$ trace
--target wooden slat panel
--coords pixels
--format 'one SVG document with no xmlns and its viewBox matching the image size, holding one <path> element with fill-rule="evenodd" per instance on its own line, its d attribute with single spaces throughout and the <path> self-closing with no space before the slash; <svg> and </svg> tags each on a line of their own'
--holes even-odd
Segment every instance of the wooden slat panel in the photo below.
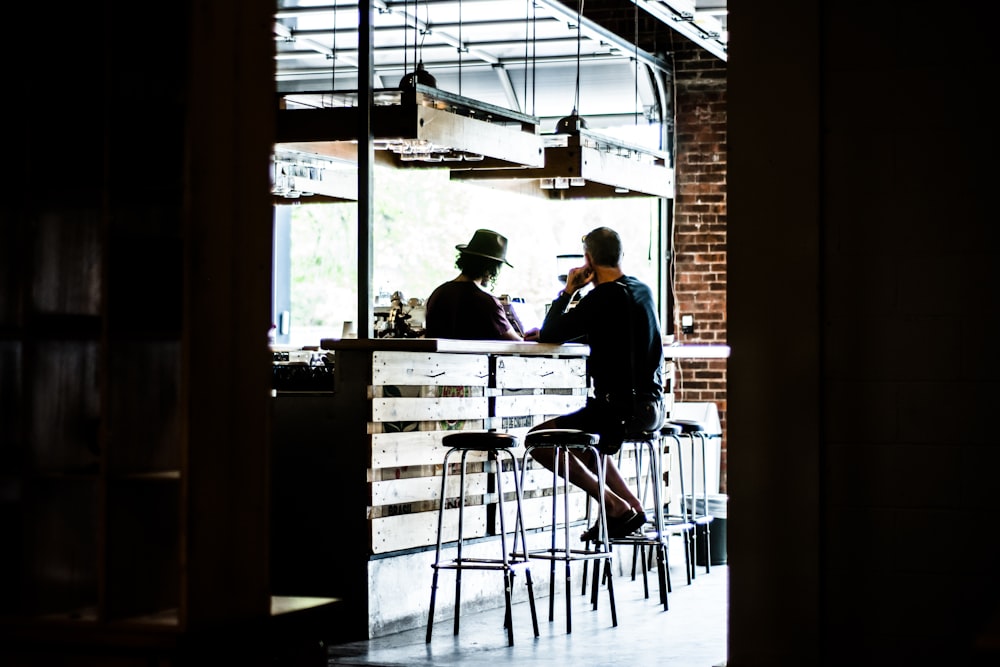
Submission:
<svg viewBox="0 0 1000 667">
<path fill-rule="evenodd" d="M 522 493 L 527 496 L 531 496 L 552 488 L 552 472 L 536 464 L 533 465 L 529 463 L 529 468 L 523 473 Z"/>
<path fill-rule="evenodd" d="M 377 422 L 418 421 L 436 421 L 482 419 L 488 417 L 488 401 L 487 397 L 463 398 L 454 397 L 444 398 L 405 398 L 372 398 L 372 420 Z"/>
<path fill-rule="evenodd" d="M 496 359 L 496 388 L 526 388 L 530 387 L 547 388 L 587 388 L 586 360 L 582 358 L 567 358 L 559 359 L 539 357 L 523 357 L 501 356 Z"/>
<path fill-rule="evenodd" d="M 430 421 L 402 421 L 380 422 L 368 422 L 367 427 L 369 435 L 384 434 L 418 432 L 418 431 L 433 432 L 464 430 L 481 430 L 487 428 L 487 419 L 458 419 L 456 420 Z"/>
<path fill-rule="evenodd" d="M 390 384 L 407 385 L 455 385 L 486 386 L 489 379 L 488 355 L 427 353 L 391 351 L 377 351 L 372 353 L 372 366 L 373 384 L 378 385 Z"/>
<path fill-rule="evenodd" d="M 447 449 L 442 443 L 444 437 L 457 429 L 427 431 L 417 430 L 404 432 L 378 433 L 371 435 L 372 441 L 370 467 L 374 469 L 428 465 L 440 466 Z M 484 460 L 486 454 L 482 453 L 470 453 L 468 461 Z M 523 452 L 523 445 L 510 449 L 519 462 Z M 474 420 L 463 423 L 482 426 L 478 421 Z M 451 458 L 457 463 L 457 454 Z M 524 442 L 522 437 L 519 442 Z"/>
<path fill-rule="evenodd" d="M 438 513 L 434 510 L 411 514 L 372 519 L 372 541 L 371 548 L 373 553 L 382 553 L 436 544 Z M 486 535 L 486 506 L 479 505 L 465 508 L 463 531 L 466 537 L 477 537 Z M 457 540 L 458 509 L 445 510 L 443 526 L 443 541 L 451 541 Z"/>
<path fill-rule="evenodd" d="M 586 404 L 586 396 L 580 396 L 553 394 L 546 394 L 542 395 L 518 396 L 499 396 L 494 399 L 495 415 L 499 417 L 510 417 L 526 415 L 560 415 L 578 410 Z"/>
<path fill-rule="evenodd" d="M 373 385 L 369 387 L 368 399 L 377 398 L 399 398 L 403 397 L 418 398 L 478 397 L 488 395 L 492 390 L 485 387 L 464 385 L 408 385 L 391 384 L 387 385 Z"/>
<path fill-rule="evenodd" d="M 374 469 L 423 465 L 439 465 L 443 460 L 446 449 L 440 442 L 446 431 L 408 431 L 410 432 L 378 433 L 371 435 L 372 440 L 370 467 Z"/>
<path fill-rule="evenodd" d="M 394 505 L 424 501 L 440 501 L 440 476 L 435 476 L 374 482 L 371 485 L 372 506 Z M 487 492 L 487 475 L 483 473 L 466 473 L 466 496 L 481 496 Z M 457 473 L 449 475 L 447 493 L 448 498 L 457 498 L 461 475 Z"/>
</svg>

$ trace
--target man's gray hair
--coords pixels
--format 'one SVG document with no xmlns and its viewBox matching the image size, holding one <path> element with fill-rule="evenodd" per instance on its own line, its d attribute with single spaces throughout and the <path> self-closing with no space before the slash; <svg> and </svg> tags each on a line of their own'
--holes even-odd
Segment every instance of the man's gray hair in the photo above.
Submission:
<svg viewBox="0 0 1000 667">
<path fill-rule="evenodd" d="M 599 266 L 616 267 L 620 265 L 623 250 L 621 239 L 618 233 L 607 227 L 600 227 L 593 230 L 583 237 L 584 250 L 589 253 L 594 263 Z"/>
</svg>

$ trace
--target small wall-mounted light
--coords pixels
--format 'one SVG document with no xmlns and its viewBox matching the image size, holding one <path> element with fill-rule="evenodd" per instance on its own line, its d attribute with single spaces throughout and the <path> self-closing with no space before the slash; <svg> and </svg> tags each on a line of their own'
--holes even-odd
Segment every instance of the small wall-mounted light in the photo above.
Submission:
<svg viewBox="0 0 1000 667">
<path fill-rule="evenodd" d="M 694 327 L 694 320 L 693 315 L 689 314 L 685 314 L 681 316 L 681 329 L 682 333 L 687 334 L 693 333 Z"/>
</svg>

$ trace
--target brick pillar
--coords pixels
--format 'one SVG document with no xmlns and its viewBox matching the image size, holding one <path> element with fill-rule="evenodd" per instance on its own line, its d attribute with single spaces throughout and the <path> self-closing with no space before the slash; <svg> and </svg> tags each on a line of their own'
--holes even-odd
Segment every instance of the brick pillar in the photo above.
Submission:
<svg viewBox="0 0 1000 667">
<path fill-rule="evenodd" d="M 674 301 L 673 331 L 678 342 L 690 344 L 725 344 L 727 340 L 726 317 L 727 273 L 726 196 L 727 154 L 726 64 L 705 51 L 677 40 L 675 44 L 676 110 L 676 195 L 674 213 L 673 295 Z M 679 360 L 674 400 L 689 402 L 714 402 L 718 407 L 723 430 L 721 453 L 720 491 L 725 493 L 727 486 L 726 393 L 727 360 Z M 693 329 L 690 334 L 682 331 L 681 318 L 685 315 L 693 316 Z"/>
</svg>

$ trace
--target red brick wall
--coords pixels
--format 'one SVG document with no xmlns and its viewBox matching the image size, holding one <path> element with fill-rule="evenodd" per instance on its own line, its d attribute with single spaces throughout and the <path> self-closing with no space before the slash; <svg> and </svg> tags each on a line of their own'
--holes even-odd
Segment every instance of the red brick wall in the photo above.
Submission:
<svg viewBox="0 0 1000 667">
<path fill-rule="evenodd" d="M 727 270 L 726 202 L 727 151 L 726 64 L 705 51 L 674 40 L 676 138 L 673 287 L 674 303 L 673 332 L 680 343 L 723 344 L 727 342 L 726 317 Z M 727 484 L 726 393 L 726 359 L 704 360 L 679 360 L 674 400 L 688 402 L 715 402 L 718 408 L 723 430 L 721 457 L 720 491 L 725 493 Z M 682 333 L 681 315 L 693 315 L 693 333 Z"/>
</svg>

